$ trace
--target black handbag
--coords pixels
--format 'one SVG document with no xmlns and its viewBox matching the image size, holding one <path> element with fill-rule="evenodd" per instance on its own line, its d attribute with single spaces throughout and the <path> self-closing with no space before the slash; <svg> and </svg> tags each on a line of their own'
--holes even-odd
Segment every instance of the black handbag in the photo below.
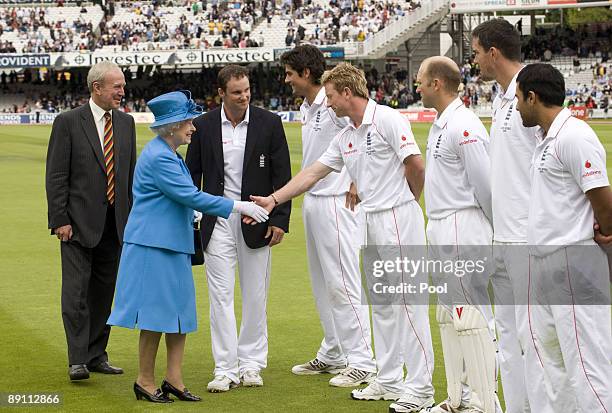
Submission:
<svg viewBox="0 0 612 413">
<path fill-rule="evenodd" d="M 194 223 L 194 247 L 195 253 L 191 256 L 191 260 L 192 266 L 199 265 L 204 265 L 204 258 L 202 246 L 201 234 L 199 226 L 199 223 Z"/>
</svg>

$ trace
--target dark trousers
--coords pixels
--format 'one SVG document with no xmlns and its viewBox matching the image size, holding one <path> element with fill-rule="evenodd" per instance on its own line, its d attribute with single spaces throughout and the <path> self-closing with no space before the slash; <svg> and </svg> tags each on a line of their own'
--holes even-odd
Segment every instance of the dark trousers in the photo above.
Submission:
<svg viewBox="0 0 612 413">
<path fill-rule="evenodd" d="M 87 364 L 92 366 L 108 360 L 106 349 L 110 333 L 110 327 L 106 323 L 110 314 L 114 293 L 121 247 L 117 235 L 114 208 L 108 207 L 104 231 L 99 244 L 93 248 L 85 248 L 75 242 L 61 242 L 62 281 L 61 302 L 63 322 L 67 340 L 69 364 Z"/>
</svg>

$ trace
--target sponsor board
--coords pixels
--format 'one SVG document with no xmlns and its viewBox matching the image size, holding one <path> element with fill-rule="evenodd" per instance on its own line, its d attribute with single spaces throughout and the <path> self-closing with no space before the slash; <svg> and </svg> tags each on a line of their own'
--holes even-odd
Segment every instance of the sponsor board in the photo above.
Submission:
<svg viewBox="0 0 612 413">
<path fill-rule="evenodd" d="M 249 48 L 247 49 L 216 49 L 194 50 L 160 51 L 122 51 L 112 52 L 99 50 L 94 52 L 82 52 L 52 53 L 50 60 L 56 67 L 89 67 L 101 61 L 107 60 L 115 63 L 120 66 L 174 65 L 213 64 L 274 62 L 274 48 Z"/>
<path fill-rule="evenodd" d="M 587 120 L 588 118 L 588 109 L 584 106 L 571 106 L 569 108 L 571 112 L 572 116 L 583 120 Z"/>
<path fill-rule="evenodd" d="M 399 110 L 400 113 L 406 117 L 407 117 L 410 122 L 433 122 L 437 116 L 437 112 L 424 110 L 419 111 Z"/>
<path fill-rule="evenodd" d="M 140 124 L 148 124 L 153 123 L 154 119 L 154 115 L 150 112 L 130 112 L 127 114 L 131 115 L 134 119 L 135 123 Z"/>
<path fill-rule="evenodd" d="M 42 67 L 47 67 L 51 65 L 51 58 L 50 54 L 0 54 L 0 69 L 11 68 L 19 68 Z"/>
<path fill-rule="evenodd" d="M 38 115 L 38 121 L 36 112 L 24 114 L 16 113 L 0 113 L 0 124 L 4 125 L 31 124 L 51 124 L 60 113 L 46 113 L 40 112 Z M 134 119 L 135 123 L 140 124 L 151 124 L 154 120 L 154 115 L 150 112 L 128 112 Z M 283 122 L 290 122 L 299 121 L 301 118 L 301 113 L 293 111 L 281 111 L 279 112 L 274 112 L 280 117 Z"/>
<path fill-rule="evenodd" d="M 17 114 L 11 113 L 0 113 L 0 124 L 4 125 L 15 124 L 52 124 L 55 119 L 60 113 L 53 113 L 39 112 L 38 114 L 34 112 L 32 113 L 24 113 L 26 114 L 18 113 Z"/>
<path fill-rule="evenodd" d="M 130 66 L 157 65 L 166 64 L 173 52 L 160 51 L 158 52 L 128 52 L 124 51 L 118 52 L 110 52 L 97 51 L 93 52 L 84 52 L 54 53 L 55 65 L 65 67 L 89 67 L 101 61 L 107 60 L 115 63 L 120 66 Z"/>
<path fill-rule="evenodd" d="M 345 51 L 344 47 L 327 47 L 321 46 L 323 47 L 318 47 L 321 52 L 326 59 L 345 59 Z M 293 49 L 290 48 L 284 48 L 280 49 L 274 49 L 274 56 L 275 60 L 279 60 L 282 54 L 288 51 Z"/>
<path fill-rule="evenodd" d="M 451 12 L 456 14 L 463 13 L 486 12 L 515 10 L 538 9 L 558 8 L 559 6 L 572 7 L 608 6 L 612 3 L 611 1 L 599 0 L 450 0 L 450 8 Z"/>
<path fill-rule="evenodd" d="M 29 123 L 29 115 L 17 114 L 0 114 L 0 124 L 4 125 L 15 124 Z M 28 118 L 28 122 L 24 122 L 26 117 Z"/>
<path fill-rule="evenodd" d="M 179 50 L 175 52 L 173 58 L 166 64 L 207 64 L 211 65 L 218 64 L 241 63 L 273 62 L 275 54 L 273 48 L 255 48 L 233 49 L 216 49 L 197 50 Z"/>
</svg>

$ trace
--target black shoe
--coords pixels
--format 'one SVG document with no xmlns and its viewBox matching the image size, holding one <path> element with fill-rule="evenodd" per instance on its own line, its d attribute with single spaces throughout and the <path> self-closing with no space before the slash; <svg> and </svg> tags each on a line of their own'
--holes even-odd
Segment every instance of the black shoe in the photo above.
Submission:
<svg viewBox="0 0 612 413">
<path fill-rule="evenodd" d="M 108 361 L 104 361 L 94 366 L 90 366 L 88 367 L 91 372 L 95 372 L 105 374 L 123 374 L 124 372 L 122 368 L 116 367 L 109 364 Z"/>
<path fill-rule="evenodd" d="M 168 393 L 172 394 L 182 401 L 201 401 L 201 397 L 193 394 L 186 388 L 181 391 L 176 388 L 164 379 L 161 385 L 161 389 L 164 395 L 164 396 L 168 397 Z"/>
<path fill-rule="evenodd" d="M 84 364 L 77 364 L 73 365 L 70 365 L 69 370 L 69 376 L 71 381 L 83 380 L 89 378 L 89 371 L 86 365 Z"/>
<path fill-rule="evenodd" d="M 157 389 L 154 394 L 149 393 L 143 388 L 135 382 L 133 386 L 134 392 L 137 400 L 141 400 L 143 399 L 155 403 L 171 403 L 174 401 L 164 395 L 160 389 Z"/>
</svg>

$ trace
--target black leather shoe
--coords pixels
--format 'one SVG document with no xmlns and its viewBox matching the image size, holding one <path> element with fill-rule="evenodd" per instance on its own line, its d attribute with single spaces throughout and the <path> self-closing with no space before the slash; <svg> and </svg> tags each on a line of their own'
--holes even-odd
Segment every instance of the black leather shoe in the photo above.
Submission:
<svg viewBox="0 0 612 413">
<path fill-rule="evenodd" d="M 150 402 L 157 403 L 171 403 L 174 401 L 164 395 L 161 389 L 157 389 L 153 395 L 136 383 L 135 382 L 133 388 L 137 400 L 141 400 L 143 399 Z"/>
<path fill-rule="evenodd" d="M 116 367 L 113 366 L 108 363 L 108 361 L 104 361 L 94 366 L 90 366 L 88 367 L 91 372 L 95 372 L 105 374 L 123 374 L 124 372 L 122 368 Z"/>
<path fill-rule="evenodd" d="M 71 381 L 83 380 L 89 378 L 89 371 L 86 365 L 84 364 L 77 364 L 73 365 L 70 365 L 69 370 L 69 376 Z"/>
<path fill-rule="evenodd" d="M 193 394 L 186 388 L 181 391 L 172 385 L 164 379 L 161 385 L 161 389 L 164 395 L 164 396 L 168 397 L 168 393 L 172 394 L 182 401 L 190 401 L 194 402 L 197 401 L 201 401 L 201 397 Z"/>
</svg>

